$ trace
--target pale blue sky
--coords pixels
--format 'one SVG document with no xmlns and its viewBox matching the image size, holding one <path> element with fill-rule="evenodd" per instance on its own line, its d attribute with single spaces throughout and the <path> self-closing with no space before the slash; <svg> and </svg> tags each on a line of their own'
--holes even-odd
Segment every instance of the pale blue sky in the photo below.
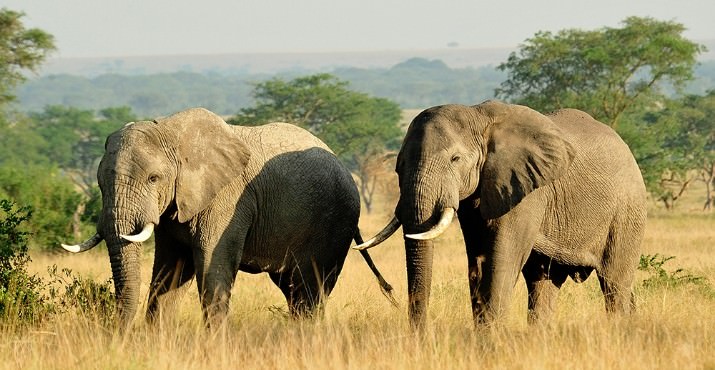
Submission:
<svg viewBox="0 0 715 370">
<path fill-rule="evenodd" d="M 514 47 L 539 30 L 557 31 L 566 28 L 596 29 L 605 26 L 615 27 L 629 15 L 646 16 L 683 23 L 688 29 L 684 36 L 696 41 L 715 39 L 715 1 L 711 0 L 570 0 L 503 0 L 481 1 L 452 0 L 183 0 L 1 0 L 0 7 L 26 12 L 25 26 L 40 28 L 54 35 L 59 50 L 53 57 L 102 57 L 195 54 L 224 54 L 254 52 L 312 52 L 427 49 L 445 48 L 449 42 L 457 42 L 461 48 Z"/>
</svg>

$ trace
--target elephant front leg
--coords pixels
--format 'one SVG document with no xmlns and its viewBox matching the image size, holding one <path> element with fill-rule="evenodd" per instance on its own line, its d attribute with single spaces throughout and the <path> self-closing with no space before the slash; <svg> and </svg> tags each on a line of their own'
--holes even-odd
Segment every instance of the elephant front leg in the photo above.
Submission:
<svg viewBox="0 0 715 370">
<path fill-rule="evenodd" d="M 177 242 L 170 240 L 157 230 L 155 241 L 156 240 L 155 256 L 147 306 L 146 318 L 148 322 L 153 323 L 160 320 L 165 315 L 167 310 L 173 309 L 178 305 L 176 304 L 183 292 L 181 288 L 194 277 L 194 270 L 193 257 L 188 247 L 181 245 Z"/>
<path fill-rule="evenodd" d="M 197 285 L 205 321 L 207 327 L 220 327 L 225 321 L 227 317 L 229 308 L 229 302 L 234 281 L 237 272 L 232 263 L 227 263 L 225 258 L 213 257 L 208 260 L 212 262 L 201 264 L 201 268 L 197 268 Z"/>
<path fill-rule="evenodd" d="M 459 219 L 465 243 L 468 262 L 468 276 L 472 313 L 475 325 L 482 324 L 485 322 L 486 305 L 486 298 L 483 285 L 484 270 L 486 261 L 486 255 L 484 250 L 480 246 L 487 245 L 491 239 L 491 233 L 487 228 L 486 223 L 479 214 L 478 209 L 470 209 L 468 204 L 461 206 L 458 212 Z"/>
<path fill-rule="evenodd" d="M 472 311 L 472 313 L 475 324 L 481 324 L 485 322 L 486 304 L 486 298 L 482 291 L 481 285 L 483 276 L 484 263 L 486 258 L 483 254 L 469 253 L 468 249 L 468 277 Z"/>
<path fill-rule="evenodd" d="M 551 258 L 535 252 L 532 252 L 527 262 L 522 270 L 527 286 L 528 292 L 528 320 L 529 324 L 545 323 L 549 322 L 556 308 L 558 296 L 560 288 L 566 279 L 567 274 L 563 267 L 553 262 Z"/>
</svg>

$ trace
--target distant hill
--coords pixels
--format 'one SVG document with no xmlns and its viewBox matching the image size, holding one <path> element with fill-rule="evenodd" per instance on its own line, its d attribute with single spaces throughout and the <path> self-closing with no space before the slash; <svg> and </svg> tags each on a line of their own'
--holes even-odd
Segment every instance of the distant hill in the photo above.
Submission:
<svg viewBox="0 0 715 370">
<path fill-rule="evenodd" d="M 267 53 L 200 55 L 131 56 L 95 58 L 56 58 L 48 60 L 40 72 L 41 76 L 56 74 L 67 74 L 93 77 L 104 74 L 117 74 L 136 75 L 179 72 L 214 73 L 225 75 L 253 75 L 298 72 L 329 71 L 341 68 L 389 68 L 411 58 L 419 58 L 431 60 L 440 60 L 452 68 L 480 67 L 498 64 L 505 61 L 514 48 L 486 48 L 470 49 L 455 47 L 451 48 L 418 50 L 394 50 L 321 53 Z M 698 40 L 709 50 L 700 56 L 701 61 L 715 60 L 715 40 Z"/>
<path fill-rule="evenodd" d="M 40 71 L 41 76 L 56 74 L 67 74 L 91 77 L 109 73 L 134 75 L 178 72 L 213 73 L 232 75 L 270 74 L 289 72 L 329 71 L 338 68 L 389 68 L 410 58 L 439 59 L 452 68 L 479 67 L 504 62 L 513 49 L 509 48 L 464 49 L 458 48 L 445 48 L 447 49 L 353 52 L 325 53 L 263 53 L 212 55 L 182 55 L 93 58 L 68 58 L 50 59 Z"/>
</svg>

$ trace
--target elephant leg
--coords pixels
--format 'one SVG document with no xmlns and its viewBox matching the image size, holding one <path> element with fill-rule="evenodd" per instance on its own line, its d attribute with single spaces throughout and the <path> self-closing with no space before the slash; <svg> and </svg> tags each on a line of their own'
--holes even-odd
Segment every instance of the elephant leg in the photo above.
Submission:
<svg viewBox="0 0 715 370">
<path fill-rule="evenodd" d="M 204 267 L 197 269 L 197 284 L 205 320 L 208 327 L 219 327 L 225 320 L 228 314 L 230 296 L 236 274 L 236 270 L 230 264 L 214 263 L 208 268 Z"/>
<path fill-rule="evenodd" d="M 286 298 L 290 314 L 294 319 L 311 318 L 322 315 L 322 304 L 323 298 L 331 292 L 337 280 L 337 273 L 333 272 L 323 278 L 324 275 L 315 264 L 311 267 L 304 268 L 296 267 L 287 272 L 270 274 L 272 280 L 281 290 Z"/>
<path fill-rule="evenodd" d="M 529 324 L 545 323 L 549 322 L 556 308 L 559 291 L 568 276 L 564 268 L 560 265 L 553 262 L 551 258 L 536 252 L 532 252 L 525 265 L 522 271 L 527 285 L 528 293 L 528 320 Z"/>
<path fill-rule="evenodd" d="M 597 270 L 601 288 L 604 295 L 606 311 L 610 313 L 629 313 L 635 310 L 635 301 L 632 290 L 632 284 L 635 277 L 636 268 L 640 254 L 640 246 L 643 235 L 643 224 L 628 222 L 625 216 L 619 220 L 618 216 L 613 223 L 608 237 L 601 268 Z"/>
<path fill-rule="evenodd" d="M 194 257 L 195 261 L 197 285 L 205 321 L 208 327 L 220 327 L 227 318 L 231 293 L 239 265 L 236 261 L 240 261 L 241 254 L 236 251 L 235 240 L 221 241 L 212 251 L 205 248 L 195 248 Z M 243 243 L 239 243 L 240 247 L 239 251 L 242 251 Z"/>
<path fill-rule="evenodd" d="M 155 256 L 147 306 L 146 318 L 148 322 L 152 323 L 159 319 L 168 310 L 175 308 L 183 292 L 182 287 L 193 278 L 195 273 L 194 268 L 193 257 L 188 246 L 182 245 L 161 230 L 157 229 L 155 239 Z"/>
<path fill-rule="evenodd" d="M 473 317 L 475 324 L 485 323 L 486 303 L 486 298 L 483 289 L 483 284 L 484 270 L 486 259 L 486 253 L 483 246 L 490 244 L 491 234 L 486 225 L 486 221 L 482 219 L 477 210 L 466 206 L 460 206 L 458 215 L 465 243 L 468 262 L 468 276 L 470 296 Z"/>
<path fill-rule="evenodd" d="M 483 276 L 480 288 L 486 303 L 485 319 L 489 322 L 497 320 L 504 316 L 510 303 L 514 288 L 536 240 L 541 222 L 538 211 L 522 202 L 519 206 L 503 217 L 488 224 L 489 246 L 482 266 Z"/>
</svg>

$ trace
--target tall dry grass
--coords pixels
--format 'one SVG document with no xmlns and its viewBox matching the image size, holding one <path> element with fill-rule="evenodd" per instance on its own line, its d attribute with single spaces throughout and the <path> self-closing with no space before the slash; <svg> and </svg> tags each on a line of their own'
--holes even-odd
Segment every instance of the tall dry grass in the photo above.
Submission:
<svg viewBox="0 0 715 370">
<path fill-rule="evenodd" d="M 0 349 L 0 367 L 10 369 L 213 369 L 242 368 L 279 369 L 478 369 L 715 369 L 715 297 L 692 284 L 675 287 L 644 288 L 641 283 L 649 275 L 639 271 L 637 283 L 637 313 L 623 318 L 606 317 L 597 280 L 594 276 L 582 284 L 567 282 L 561 292 L 558 311 L 551 326 L 539 328 L 526 326 L 526 290 L 522 283 L 517 284 L 509 315 L 498 327 L 474 329 L 471 321 L 466 275 L 466 260 L 457 223 L 435 245 L 433 288 L 429 311 L 429 328 L 421 339 L 410 333 L 406 311 L 406 278 L 401 238 L 397 235 L 371 253 L 385 277 L 393 284 L 400 308 L 392 307 L 381 294 L 377 283 L 357 252 L 350 253 L 336 288 L 327 301 L 324 318 L 298 323 L 287 317 L 285 300 L 266 275 L 239 274 L 233 293 L 229 323 L 221 331 L 204 331 L 195 284 L 188 288 L 178 304 L 176 315 L 151 328 L 138 316 L 131 332 L 125 336 L 118 335 L 78 311 L 61 314 L 40 326 L 25 330 L 4 331 Z M 677 256 L 665 268 L 684 268 L 694 274 L 706 277 L 711 286 L 715 286 L 715 214 L 690 213 L 670 214 L 656 210 L 648 225 L 642 253 Z M 47 265 L 56 264 L 102 282 L 111 276 L 106 251 L 93 251 L 80 255 L 35 255 L 31 268 L 42 276 Z M 388 204 L 380 212 L 362 217 L 361 228 L 366 236 L 377 231 L 387 219 Z M 152 257 L 150 252 L 144 256 L 144 293 L 147 288 Z"/>
</svg>

